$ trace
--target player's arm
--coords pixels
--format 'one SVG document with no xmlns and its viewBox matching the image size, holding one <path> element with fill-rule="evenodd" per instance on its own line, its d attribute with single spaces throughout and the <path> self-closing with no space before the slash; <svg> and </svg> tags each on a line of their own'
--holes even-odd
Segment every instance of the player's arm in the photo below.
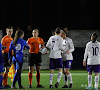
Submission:
<svg viewBox="0 0 100 90">
<path fill-rule="evenodd" d="M 14 54 L 15 50 L 13 47 L 12 41 L 9 48 L 8 57 L 10 64 L 12 61 L 12 57 L 13 57 L 12 53 L 12 49 Z"/>
<path fill-rule="evenodd" d="M 86 62 L 88 55 L 88 45 L 87 43 L 84 55 L 83 64 L 83 66 L 86 66 Z"/>
<path fill-rule="evenodd" d="M 70 48 L 71 49 L 67 50 L 67 54 L 69 54 L 69 53 L 74 51 L 75 50 L 74 45 L 72 40 L 69 41 L 71 42 L 68 42 Z"/>
<path fill-rule="evenodd" d="M 0 44 L 0 62 L 4 62 L 2 54 L 2 44 Z"/>
<path fill-rule="evenodd" d="M 24 41 L 24 48 L 26 49 L 30 49 L 29 44 L 28 45 L 26 41 Z"/>
<path fill-rule="evenodd" d="M 46 45 L 46 47 L 49 49 L 51 49 L 51 41 L 50 43 L 51 39 L 50 37 Z"/>
<path fill-rule="evenodd" d="M 4 38 L 3 37 L 1 41 L 2 47 L 3 50 L 7 48 L 6 43 Z"/>
</svg>

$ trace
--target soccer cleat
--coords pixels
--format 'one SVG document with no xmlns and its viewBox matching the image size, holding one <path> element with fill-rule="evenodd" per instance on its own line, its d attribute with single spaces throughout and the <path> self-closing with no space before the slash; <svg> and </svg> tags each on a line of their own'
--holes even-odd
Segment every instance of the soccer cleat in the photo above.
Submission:
<svg viewBox="0 0 100 90">
<path fill-rule="evenodd" d="M 45 88 L 41 85 L 37 85 L 37 88 Z"/>
<path fill-rule="evenodd" d="M 8 85 L 4 85 L 3 87 L 7 89 L 8 88 L 12 88 Z"/>
<path fill-rule="evenodd" d="M 61 88 L 68 88 L 68 85 L 65 85 Z"/>
<path fill-rule="evenodd" d="M 54 88 L 54 86 L 52 85 L 50 85 L 49 88 Z"/>
<path fill-rule="evenodd" d="M 98 88 L 94 88 L 94 90 L 100 90 Z"/>
<path fill-rule="evenodd" d="M 59 84 L 58 81 L 55 85 L 55 88 L 58 88 Z"/>
<path fill-rule="evenodd" d="M 6 89 L 6 88 L 2 86 L 1 88 L 0 86 L 0 89 Z"/>
<path fill-rule="evenodd" d="M 31 86 L 30 84 L 28 88 L 32 88 L 32 84 Z"/>
<path fill-rule="evenodd" d="M 88 87 L 85 89 L 89 90 L 92 90 L 92 87 Z"/>
<path fill-rule="evenodd" d="M 69 88 L 72 88 L 73 84 L 74 83 L 70 83 Z"/>
<path fill-rule="evenodd" d="M 22 85 L 17 87 L 19 88 L 17 89 L 25 89 Z"/>
<path fill-rule="evenodd" d="M 11 89 L 17 89 L 15 86 L 11 85 Z"/>
</svg>

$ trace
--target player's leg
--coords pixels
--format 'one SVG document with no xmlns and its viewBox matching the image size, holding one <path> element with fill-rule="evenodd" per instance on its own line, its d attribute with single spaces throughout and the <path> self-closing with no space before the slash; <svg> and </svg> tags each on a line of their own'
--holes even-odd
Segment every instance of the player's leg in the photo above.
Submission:
<svg viewBox="0 0 100 90">
<path fill-rule="evenodd" d="M 92 76 L 93 66 L 92 65 L 88 65 L 87 67 L 88 75 L 88 86 L 89 87 L 85 88 L 91 90 L 92 88 Z"/>
<path fill-rule="evenodd" d="M 37 88 L 44 88 L 40 83 L 40 65 L 36 65 L 36 74 L 37 84 Z"/>
<path fill-rule="evenodd" d="M 32 88 L 32 81 L 33 77 L 34 65 L 34 58 L 35 58 L 34 54 L 30 53 L 29 58 L 29 69 L 28 76 L 29 84 L 29 88 Z"/>
<path fill-rule="evenodd" d="M 8 53 L 4 53 L 3 56 L 4 60 L 4 64 L 5 70 L 3 74 L 3 86 L 6 88 L 10 88 L 10 87 L 7 83 L 8 78 L 8 74 L 10 67 L 10 65 L 8 61 Z"/>
<path fill-rule="evenodd" d="M 2 86 L 3 76 L 3 63 L 0 63 L 0 89 L 6 89 Z"/>
<path fill-rule="evenodd" d="M 56 69 L 56 60 L 55 60 L 52 58 L 50 58 L 50 61 L 49 68 L 51 71 L 49 75 L 49 81 L 50 85 L 49 88 L 54 88 L 53 84 L 52 86 L 53 79 L 54 69 Z"/>
<path fill-rule="evenodd" d="M 49 75 L 49 81 L 50 85 L 49 88 L 54 88 L 53 83 L 52 85 L 53 79 L 54 70 L 52 69 Z"/>
<path fill-rule="evenodd" d="M 58 88 L 60 80 L 61 80 L 62 74 L 62 69 L 63 65 L 62 58 L 58 58 L 60 59 L 56 59 L 56 68 L 60 69 L 59 70 L 57 79 L 57 83 L 55 85 L 56 88 Z"/>
<path fill-rule="evenodd" d="M 65 69 L 66 65 L 66 62 L 68 61 L 63 61 L 63 77 L 65 84 L 62 88 L 68 88 L 68 82 L 67 78 L 66 67 Z"/>
<path fill-rule="evenodd" d="M 0 72 L 0 89 L 2 89 L 2 85 L 3 77 L 3 73 Z"/>
<path fill-rule="evenodd" d="M 29 71 L 28 76 L 29 84 L 29 88 L 32 88 L 32 81 L 33 75 L 32 75 L 34 70 L 34 66 L 29 66 Z"/>
<path fill-rule="evenodd" d="M 95 90 L 98 90 L 99 80 L 100 67 L 100 65 L 94 65 L 94 68 L 95 78 L 94 82 L 95 80 L 95 86 L 94 84 Z"/>
<path fill-rule="evenodd" d="M 98 90 L 99 80 L 99 73 L 95 73 L 95 78 L 94 82 L 95 80 L 95 86 L 94 84 L 95 90 Z"/>
<path fill-rule="evenodd" d="M 68 79 L 70 84 L 69 83 L 69 88 L 72 88 L 73 85 L 72 76 L 69 70 L 71 67 L 73 60 L 68 60 L 67 59 L 66 64 L 65 68 L 66 67 L 65 69 L 67 76 Z"/>
</svg>

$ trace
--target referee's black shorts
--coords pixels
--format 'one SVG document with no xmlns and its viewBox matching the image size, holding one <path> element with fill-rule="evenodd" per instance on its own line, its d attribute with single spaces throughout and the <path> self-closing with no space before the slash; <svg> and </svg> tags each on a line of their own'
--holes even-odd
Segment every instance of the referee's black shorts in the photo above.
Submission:
<svg viewBox="0 0 100 90">
<path fill-rule="evenodd" d="M 4 67 L 10 66 L 10 63 L 8 61 L 8 53 L 3 53 L 2 56 L 3 54 L 4 63 Z"/>
<path fill-rule="evenodd" d="M 42 59 L 41 58 L 41 53 L 30 53 L 29 58 L 29 66 L 35 66 L 33 65 L 40 66 L 41 66 Z"/>
</svg>

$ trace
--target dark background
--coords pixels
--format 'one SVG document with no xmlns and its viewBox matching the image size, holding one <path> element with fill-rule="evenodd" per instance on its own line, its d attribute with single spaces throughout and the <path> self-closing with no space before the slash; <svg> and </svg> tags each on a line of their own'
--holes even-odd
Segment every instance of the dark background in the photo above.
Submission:
<svg viewBox="0 0 100 90">
<path fill-rule="evenodd" d="M 44 40 L 46 43 L 47 41 L 51 35 L 51 31 L 55 29 L 56 27 L 60 27 L 62 29 L 66 27 L 68 27 L 70 32 L 70 30 L 91 30 L 99 30 L 100 28 L 100 7 L 99 3 L 97 0 L 93 1 L 95 0 L 0 0 L 0 28 L 1 30 L 2 28 L 4 36 L 6 34 L 5 31 L 6 27 L 10 25 L 14 27 L 14 32 L 19 27 L 23 30 L 25 31 L 25 39 L 26 41 L 28 37 L 27 36 L 31 37 L 31 35 L 27 30 L 27 26 L 32 26 L 32 29 L 36 29 L 35 28 L 39 29 L 40 33 L 40 35 Z M 79 64 L 76 64 L 80 62 L 82 64 L 82 61 L 84 52 L 84 48 L 76 48 L 76 49 L 73 54 L 76 61 L 76 62 L 72 63 L 77 67 L 81 67 L 83 66 Z M 27 34 L 29 33 L 29 35 Z M 14 37 L 14 34 L 13 35 Z"/>
</svg>

